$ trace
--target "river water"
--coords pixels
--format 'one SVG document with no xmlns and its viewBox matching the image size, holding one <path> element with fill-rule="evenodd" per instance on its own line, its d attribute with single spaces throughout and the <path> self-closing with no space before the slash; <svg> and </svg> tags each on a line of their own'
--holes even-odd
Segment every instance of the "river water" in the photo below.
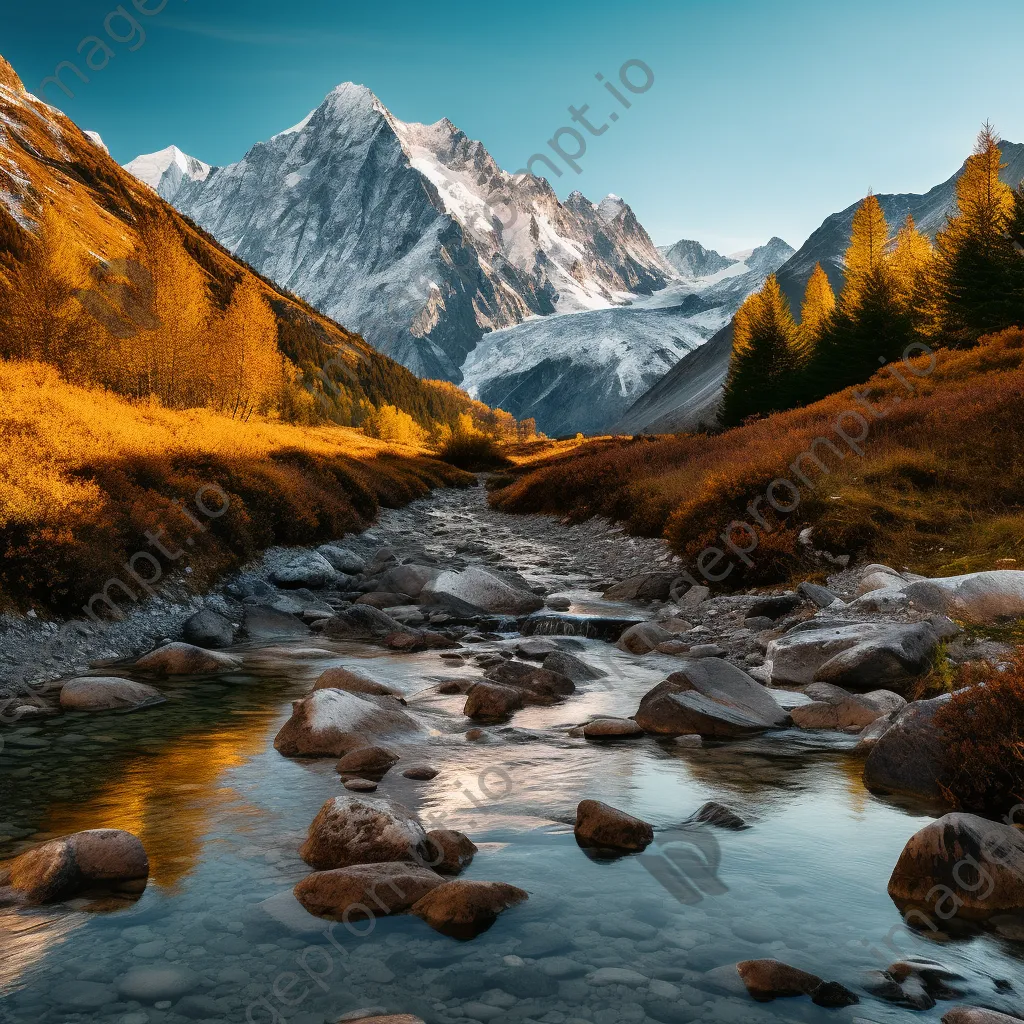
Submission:
<svg viewBox="0 0 1024 1024">
<path fill-rule="evenodd" d="M 197 1020 L 320 1023 L 360 1011 L 414 1013 L 430 1024 L 450 1022 L 616 1022 L 938 1020 L 950 1002 L 921 1013 L 875 1000 L 864 992 L 865 975 L 907 955 L 930 956 L 963 974 L 966 1001 L 1012 1010 L 1020 996 L 997 991 L 996 981 L 1022 987 L 1021 946 L 988 935 L 940 942 L 907 932 L 885 886 L 905 841 L 930 819 L 879 800 L 865 791 L 851 737 L 792 730 L 749 741 L 687 749 L 646 739 L 597 746 L 567 733 L 594 715 L 632 715 L 644 693 L 673 669 L 674 659 L 657 655 L 638 660 L 594 639 L 554 638 L 609 673 L 557 706 L 525 708 L 511 723 L 469 740 L 460 696 L 439 696 L 438 681 L 480 677 L 477 666 L 452 664 L 435 652 L 404 654 L 313 637 L 265 639 L 236 646 L 245 668 L 234 675 L 161 684 L 167 703 L 132 714 L 66 714 L 7 732 L 0 762 L 0 859 L 53 836 L 87 828 L 122 827 L 141 837 L 151 860 L 151 878 L 140 900 L 0 911 L 0 1021 L 176 1024 Z M 462 829 L 481 849 L 464 877 L 513 883 L 531 896 L 471 942 L 445 938 L 414 917 L 380 918 L 358 935 L 305 914 L 290 891 L 308 871 L 296 851 L 321 804 L 343 790 L 332 759 L 295 762 L 273 750 L 274 735 L 319 674 L 332 665 L 356 666 L 401 690 L 427 731 L 421 739 L 393 745 L 403 759 L 383 780 L 376 795 L 405 804 L 431 826 Z M 863 995 L 859 1006 L 827 1011 L 802 998 L 759 1004 L 722 986 L 713 969 L 754 957 L 774 957 L 844 984 Z M 598 798 L 652 822 L 659 836 L 645 857 L 602 862 L 589 859 L 574 841 L 571 825 L 579 799 Z M 709 830 L 674 859 L 683 873 L 667 883 L 652 858 L 670 858 L 675 827 L 708 799 L 727 804 L 752 824 L 746 831 Z M 581 577 L 550 569 L 558 560 L 525 537 L 516 563 L 571 591 Z M 574 611 L 642 613 L 576 589 Z M 431 782 L 411 782 L 400 771 L 418 763 L 440 769 Z M 512 636 L 473 647 L 478 654 L 517 642 Z"/>
</svg>

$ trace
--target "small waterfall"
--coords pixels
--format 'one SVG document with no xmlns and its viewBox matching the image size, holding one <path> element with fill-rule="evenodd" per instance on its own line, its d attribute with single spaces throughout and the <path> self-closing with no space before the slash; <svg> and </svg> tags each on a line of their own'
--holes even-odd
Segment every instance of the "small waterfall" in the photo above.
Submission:
<svg viewBox="0 0 1024 1024">
<path fill-rule="evenodd" d="M 575 636 L 612 642 L 617 641 L 625 630 L 643 620 L 608 617 L 544 613 L 530 616 L 519 620 L 519 632 L 525 636 Z"/>
</svg>

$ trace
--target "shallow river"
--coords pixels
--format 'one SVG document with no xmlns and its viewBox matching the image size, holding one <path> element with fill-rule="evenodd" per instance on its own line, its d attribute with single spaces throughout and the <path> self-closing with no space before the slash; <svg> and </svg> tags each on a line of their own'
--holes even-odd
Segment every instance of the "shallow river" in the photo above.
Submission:
<svg viewBox="0 0 1024 1024">
<path fill-rule="evenodd" d="M 631 716 L 644 692 L 671 670 L 670 657 L 632 658 L 599 641 L 570 638 L 559 641 L 610 672 L 559 706 L 521 710 L 510 727 L 488 728 L 483 742 L 466 739 L 461 697 L 436 695 L 439 680 L 480 675 L 475 665 L 451 666 L 436 653 L 397 655 L 364 645 L 333 643 L 314 636 L 240 644 L 246 669 L 234 676 L 164 685 L 168 703 L 133 714 L 67 714 L 8 733 L 0 764 L 0 859 L 32 842 L 84 828 L 121 827 L 140 836 L 152 860 L 149 886 L 137 902 L 0 912 L 0 1021 L 179 1023 L 195 1020 L 321 1023 L 361 1010 L 415 1013 L 430 1024 L 454 1021 L 598 1022 L 938 1020 L 949 1002 L 922 1013 L 872 1000 L 844 1010 L 823 1010 L 804 998 L 760 1004 L 721 989 L 706 972 L 742 959 L 773 956 L 863 992 L 864 974 L 911 954 L 935 957 L 965 975 L 972 1002 L 1012 1008 L 994 982 L 1007 979 L 1022 990 L 1021 946 L 987 937 L 939 943 L 906 932 L 885 886 L 906 839 L 927 821 L 867 794 L 849 737 L 791 731 L 748 742 L 684 750 L 645 739 L 601 747 L 567 736 L 569 729 L 597 713 Z M 320 805 L 343 790 L 332 760 L 290 761 L 273 750 L 273 736 L 318 674 L 331 665 L 357 665 L 401 689 L 430 732 L 422 742 L 395 746 L 403 757 L 375 794 L 407 804 L 431 827 L 460 828 L 481 848 L 464 877 L 508 882 L 528 890 L 530 899 L 469 943 L 443 937 L 412 916 L 380 919 L 359 936 L 306 915 L 290 892 L 308 870 L 295 853 Z M 596 797 L 652 822 L 660 835 L 644 857 L 597 863 L 582 853 L 569 826 L 579 799 Z M 753 824 L 746 832 L 709 831 L 672 847 L 672 829 L 708 799 L 725 802 Z M 441 770 L 431 783 L 402 778 L 402 766 L 423 763 Z M 576 593 L 577 609 L 601 610 L 599 595 Z M 665 857 L 682 870 L 664 872 Z"/>
</svg>

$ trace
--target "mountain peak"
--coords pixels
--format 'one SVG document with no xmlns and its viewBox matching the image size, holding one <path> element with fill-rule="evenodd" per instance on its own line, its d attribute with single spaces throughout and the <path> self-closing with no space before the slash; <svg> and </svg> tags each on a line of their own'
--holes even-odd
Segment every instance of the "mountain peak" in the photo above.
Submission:
<svg viewBox="0 0 1024 1024">
<path fill-rule="evenodd" d="M 597 206 L 597 210 L 600 216 L 607 222 L 613 221 L 629 208 L 625 201 L 619 196 L 615 194 L 608 194 Z"/>
<path fill-rule="evenodd" d="M 212 170 L 211 166 L 183 152 L 176 146 L 172 145 L 160 151 L 150 154 L 140 155 L 124 166 L 132 174 L 167 200 L 171 200 L 186 179 L 194 181 L 204 181 Z"/>
<path fill-rule="evenodd" d="M 739 263 L 737 259 L 723 256 L 716 251 L 707 249 L 696 240 L 683 239 L 670 246 L 662 247 L 660 251 L 670 265 L 685 278 L 697 279 L 712 276 Z"/>
</svg>

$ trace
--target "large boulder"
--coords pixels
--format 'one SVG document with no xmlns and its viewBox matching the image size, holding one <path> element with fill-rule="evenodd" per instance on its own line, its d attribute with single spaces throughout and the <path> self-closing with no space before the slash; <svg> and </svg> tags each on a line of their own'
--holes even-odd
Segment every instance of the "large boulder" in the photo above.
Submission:
<svg viewBox="0 0 1024 1024">
<path fill-rule="evenodd" d="M 615 853 L 641 852 L 653 842 L 654 834 L 650 824 L 599 801 L 585 800 L 578 805 L 574 831 L 578 843 L 586 848 Z"/>
<path fill-rule="evenodd" d="M 1024 833 L 1014 827 L 966 813 L 950 813 L 924 827 L 908 841 L 890 878 L 888 892 L 896 902 L 923 907 L 946 918 L 955 914 L 967 917 L 986 917 L 996 913 L 1024 910 Z"/>
<path fill-rule="evenodd" d="M 905 707 L 907 702 L 897 694 L 882 690 L 864 694 L 852 694 L 827 684 L 816 684 L 820 687 L 827 686 L 838 692 L 828 694 L 825 698 L 791 709 L 790 713 L 795 725 L 802 729 L 855 730 L 864 729 L 880 718 L 884 718 Z M 814 690 L 813 685 L 808 691 Z"/>
<path fill-rule="evenodd" d="M 185 643 L 177 642 L 164 645 L 135 661 L 135 668 L 165 676 L 192 675 L 203 675 L 237 671 L 242 665 L 241 659 L 222 653 L 208 650 Z"/>
<path fill-rule="evenodd" d="M 488 671 L 486 678 L 504 686 L 508 686 L 522 691 L 525 699 L 528 703 L 543 704 L 556 703 L 575 692 L 575 685 L 572 680 L 556 672 L 520 662 L 508 661 L 500 664 Z"/>
<path fill-rule="evenodd" d="M 411 862 L 423 866 L 429 863 L 429 852 L 424 831 L 418 821 L 404 808 L 372 797 L 338 796 L 325 803 L 310 826 L 307 839 L 298 852 L 304 861 L 318 870 L 326 870 L 360 864 L 375 864 L 391 862 Z"/>
<path fill-rule="evenodd" d="M 297 899 L 308 912 L 318 917 L 348 921 L 405 913 L 426 894 L 445 882 L 436 872 L 409 862 L 384 862 L 351 866 L 315 872 L 298 883 L 293 890 Z"/>
<path fill-rule="evenodd" d="M 84 831 L 50 841 L 19 856 L 0 872 L 0 886 L 11 889 L 17 898 L 31 904 L 39 904 L 63 901 L 80 893 L 97 889 L 135 893 L 143 891 L 149 874 L 149 862 L 144 848 L 138 838 L 128 832 L 115 829 L 99 829 Z"/>
<path fill-rule="evenodd" d="M 622 651 L 636 655 L 644 655 L 653 651 L 661 644 L 675 639 L 675 635 L 653 622 L 642 622 L 628 628 L 621 636 L 615 646 Z"/>
<path fill-rule="evenodd" d="M 325 670 L 317 679 L 314 685 L 314 690 L 327 689 L 337 689 L 359 694 L 400 698 L 400 692 L 385 684 L 376 681 L 363 672 L 341 666 L 337 666 Z"/>
<path fill-rule="evenodd" d="M 828 1008 L 840 1008 L 856 1004 L 860 1001 L 855 994 L 837 982 L 827 982 L 819 977 L 774 959 L 758 959 L 739 962 L 734 968 L 747 992 L 755 1001 L 768 1002 L 778 998 L 794 997 L 804 995 L 809 996 L 816 1005 Z"/>
<path fill-rule="evenodd" d="M 901 587 L 903 591 L 917 607 L 943 614 L 955 619 L 976 624 L 993 624 L 1003 620 L 1024 618 L 1024 570 L 995 570 L 952 577 L 915 581 Z"/>
<path fill-rule="evenodd" d="M 234 637 L 234 628 L 229 620 L 212 609 L 204 608 L 186 620 L 182 628 L 182 637 L 188 643 L 205 648 L 222 648 L 230 646 Z"/>
<path fill-rule="evenodd" d="M 1020 1024 L 1021 1018 L 1012 1016 L 987 1008 L 959 1006 L 946 1012 L 941 1019 L 941 1024 Z"/>
<path fill-rule="evenodd" d="M 410 632 L 397 621 L 385 612 L 368 605 L 362 604 L 353 606 L 324 621 L 321 628 L 324 635 L 336 639 L 360 641 L 378 641 L 392 634 L 406 632 Z"/>
<path fill-rule="evenodd" d="M 471 566 L 460 572 L 449 570 L 442 572 L 424 586 L 420 594 L 421 603 L 441 607 L 460 615 L 496 614 L 501 615 L 528 615 L 544 607 L 544 599 L 532 592 L 524 581 L 512 574 L 476 566 Z"/>
<path fill-rule="evenodd" d="M 278 586 L 284 589 L 295 589 L 300 588 L 321 589 L 336 581 L 337 571 L 328 559 L 318 552 L 310 552 L 301 556 L 286 566 L 274 570 L 271 574 L 272 581 Z"/>
<path fill-rule="evenodd" d="M 936 714 L 951 699 L 949 694 L 928 700 L 913 702 L 897 713 L 889 726 L 871 747 L 864 769 L 864 783 L 871 792 L 910 796 L 931 801 L 943 800 L 943 785 L 947 778 L 944 741 L 934 722 Z"/>
<path fill-rule="evenodd" d="M 412 907 L 412 913 L 419 917 L 437 931 L 455 938 L 469 939 L 484 931 L 492 925 L 500 913 L 528 899 L 528 892 L 511 885 L 497 882 L 454 880 L 435 888 Z"/>
<path fill-rule="evenodd" d="M 605 599 L 627 601 L 633 600 L 662 601 L 669 599 L 674 584 L 678 578 L 678 574 L 662 572 L 650 572 L 636 575 L 606 589 L 603 595 Z"/>
<path fill-rule="evenodd" d="M 386 571 L 377 582 L 377 589 L 381 591 L 391 591 L 408 595 L 412 598 L 418 598 L 427 584 L 435 580 L 441 575 L 443 570 L 435 566 L 428 566 L 412 564 L 406 564 L 397 566 Z"/>
<path fill-rule="evenodd" d="M 329 562 L 334 569 L 347 575 L 354 575 L 363 572 L 366 566 L 365 560 L 354 552 L 346 548 L 330 544 L 319 547 L 318 553 Z"/>
<path fill-rule="evenodd" d="M 475 720 L 488 721 L 499 721 L 508 717 L 515 711 L 524 707 L 524 694 L 520 689 L 489 682 L 481 682 L 473 685 L 468 692 L 464 712 L 466 716 Z"/>
<path fill-rule="evenodd" d="M 162 703 L 166 700 L 156 688 L 135 681 L 118 677 L 79 677 L 66 682 L 60 690 L 60 704 L 63 709 L 94 712 L 98 711 L 136 709 Z"/>
<path fill-rule="evenodd" d="M 542 667 L 547 670 L 563 676 L 577 684 L 605 677 L 605 673 L 577 657 L 562 651 L 557 651 L 547 655 L 542 663 Z"/>
<path fill-rule="evenodd" d="M 385 697 L 359 696 L 340 689 L 320 689 L 313 692 L 309 697 L 293 702 L 291 716 L 276 736 L 273 746 L 287 757 L 341 757 L 358 747 L 366 745 L 367 737 L 378 739 L 415 733 L 420 727 L 394 699 Z"/>
<path fill-rule="evenodd" d="M 782 727 L 789 723 L 789 717 L 765 688 L 735 666 L 717 659 L 702 659 L 687 664 L 645 695 L 634 720 L 647 732 L 667 736 L 692 735 L 731 738 Z"/>
<path fill-rule="evenodd" d="M 899 691 L 930 666 L 933 654 L 942 637 L 931 623 L 867 622 L 823 619 L 799 624 L 782 637 L 770 642 L 766 653 L 765 664 L 774 685 L 804 685 L 817 681 L 830 682 L 853 691 L 873 690 L 882 687 Z"/>
</svg>

